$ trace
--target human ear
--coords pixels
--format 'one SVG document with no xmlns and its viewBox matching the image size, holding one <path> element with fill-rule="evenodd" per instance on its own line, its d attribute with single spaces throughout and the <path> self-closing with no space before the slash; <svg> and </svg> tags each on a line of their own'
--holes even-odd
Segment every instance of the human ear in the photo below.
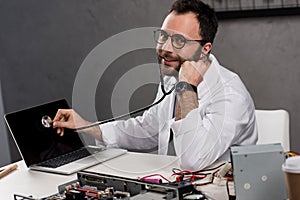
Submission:
<svg viewBox="0 0 300 200">
<path fill-rule="evenodd" d="M 205 43 L 202 48 L 202 53 L 206 55 L 209 54 L 212 48 L 212 43 L 210 42 L 206 43 Z"/>
</svg>

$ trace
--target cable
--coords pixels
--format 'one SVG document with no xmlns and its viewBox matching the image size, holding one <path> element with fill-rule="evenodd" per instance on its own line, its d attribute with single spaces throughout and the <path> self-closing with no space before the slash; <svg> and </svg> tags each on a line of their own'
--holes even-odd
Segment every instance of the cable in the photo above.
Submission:
<svg viewBox="0 0 300 200">
<path fill-rule="evenodd" d="M 172 93 L 172 92 L 175 88 L 175 86 L 174 86 L 169 90 L 171 91 L 166 92 L 164 86 L 163 79 L 161 82 L 161 87 L 163 94 L 163 95 L 160 99 L 153 103 L 149 105 L 131 112 L 115 117 L 101 121 L 95 122 L 89 125 L 83 126 L 76 128 L 70 129 L 73 130 L 77 131 L 93 127 L 97 125 L 99 125 L 116 120 L 132 115 L 146 110 L 158 104 L 168 95 Z M 161 78 L 163 77 L 161 76 L 160 76 Z"/>
<path fill-rule="evenodd" d="M 146 110 L 160 103 L 167 95 L 171 94 L 174 89 L 175 89 L 175 85 L 173 85 L 171 89 L 167 92 L 165 89 L 164 82 L 164 80 L 160 67 L 159 68 L 160 79 L 161 85 L 161 89 L 163 93 L 163 96 L 157 101 L 149 105 L 131 112 L 115 117 L 101 121 L 98 121 L 88 125 L 75 128 L 69 128 L 69 129 L 74 131 L 78 131 L 86 129 L 99 125 L 109 122 L 113 121 L 132 115 Z M 51 118 L 48 116 L 46 115 L 42 117 L 41 122 L 44 127 L 47 128 L 53 127 L 53 122 Z M 204 63 L 208 58 L 209 54 L 205 54 L 202 52 L 204 54 L 203 61 Z M 185 61 L 189 61 L 180 57 L 180 67 Z M 158 58 L 158 63 L 160 63 L 159 60 Z"/>
<path fill-rule="evenodd" d="M 146 110 L 160 103 L 167 95 L 171 94 L 174 89 L 175 89 L 175 85 L 173 86 L 172 87 L 168 92 L 165 90 L 163 77 L 160 70 L 160 75 L 161 89 L 163 93 L 163 95 L 160 99 L 153 103 L 149 105 L 136 110 L 119 116 L 108 119 L 102 121 L 98 121 L 88 125 L 75 128 L 69 128 L 69 129 L 74 131 L 78 131 L 86 129 L 99 125 L 109 122 L 117 120 L 128 116 L 133 115 Z M 53 127 L 53 120 L 47 115 L 46 115 L 42 117 L 41 122 L 44 127 L 47 128 Z"/>
</svg>

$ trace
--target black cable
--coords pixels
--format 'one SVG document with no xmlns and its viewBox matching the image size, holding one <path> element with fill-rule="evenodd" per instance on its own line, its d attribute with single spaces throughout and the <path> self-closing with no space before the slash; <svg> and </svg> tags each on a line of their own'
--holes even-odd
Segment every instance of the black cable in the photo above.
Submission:
<svg viewBox="0 0 300 200">
<path fill-rule="evenodd" d="M 168 93 L 164 93 L 164 95 L 157 101 L 149 105 L 134 111 L 115 117 L 105 120 L 96 122 L 89 125 L 76 128 L 70 130 L 74 130 L 77 131 L 93 127 L 94 126 L 99 125 L 113 121 L 138 113 L 146 110 L 160 103 L 168 94 L 170 92 L 174 90 L 174 86 Z"/>
<path fill-rule="evenodd" d="M 164 86 L 164 82 L 163 77 L 160 70 L 159 69 L 160 75 L 161 89 L 163 93 L 163 95 L 160 99 L 153 103 L 149 105 L 131 112 L 115 117 L 111 118 L 106 120 L 100 121 L 95 122 L 89 125 L 83 126 L 76 128 L 72 128 L 71 130 L 77 131 L 89 128 L 106 123 L 120 119 L 128 116 L 133 115 L 146 110 L 158 104 L 168 95 L 172 93 L 172 92 L 175 88 L 175 86 L 173 86 L 167 93 Z"/>
</svg>

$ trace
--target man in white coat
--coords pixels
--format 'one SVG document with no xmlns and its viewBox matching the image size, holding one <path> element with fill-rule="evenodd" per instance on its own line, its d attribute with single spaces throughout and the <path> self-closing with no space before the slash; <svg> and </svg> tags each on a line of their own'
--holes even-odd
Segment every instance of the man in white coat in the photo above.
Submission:
<svg viewBox="0 0 300 200">
<path fill-rule="evenodd" d="M 175 85 L 174 91 L 163 99 L 160 103 L 152 107 L 141 116 L 124 120 L 115 121 L 87 129 L 85 133 L 92 135 L 96 141 L 109 147 L 117 147 L 129 149 L 150 149 L 158 147 L 158 154 L 175 154 L 182 169 L 191 170 L 199 170 L 204 168 L 218 160 L 230 160 L 230 147 L 236 145 L 246 145 L 255 144 L 257 140 L 257 129 L 255 117 L 255 108 L 251 97 L 238 75 L 221 66 L 211 52 L 212 46 L 218 27 L 217 21 L 214 11 L 208 6 L 199 0 L 176 0 L 172 6 L 160 29 L 155 31 L 155 40 L 157 44 L 157 54 L 163 79 L 166 90 Z M 91 124 L 83 119 L 73 110 L 60 109 L 56 114 L 53 125 L 59 135 L 64 135 L 64 128 L 74 128 Z M 158 90 L 156 101 L 164 95 L 162 90 Z"/>
</svg>

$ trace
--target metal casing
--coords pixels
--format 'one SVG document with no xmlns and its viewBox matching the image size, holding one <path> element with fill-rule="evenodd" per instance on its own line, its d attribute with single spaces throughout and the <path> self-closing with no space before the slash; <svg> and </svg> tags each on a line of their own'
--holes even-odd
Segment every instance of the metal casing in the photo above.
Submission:
<svg viewBox="0 0 300 200">
<path fill-rule="evenodd" d="M 241 146 L 231 147 L 231 156 L 233 167 L 233 171 L 235 187 L 236 199 L 239 200 L 271 200 L 282 200 L 287 199 L 287 195 L 285 183 L 284 173 L 281 168 L 281 167 L 285 160 L 285 156 L 281 144 L 269 144 L 257 145 Z"/>
</svg>

